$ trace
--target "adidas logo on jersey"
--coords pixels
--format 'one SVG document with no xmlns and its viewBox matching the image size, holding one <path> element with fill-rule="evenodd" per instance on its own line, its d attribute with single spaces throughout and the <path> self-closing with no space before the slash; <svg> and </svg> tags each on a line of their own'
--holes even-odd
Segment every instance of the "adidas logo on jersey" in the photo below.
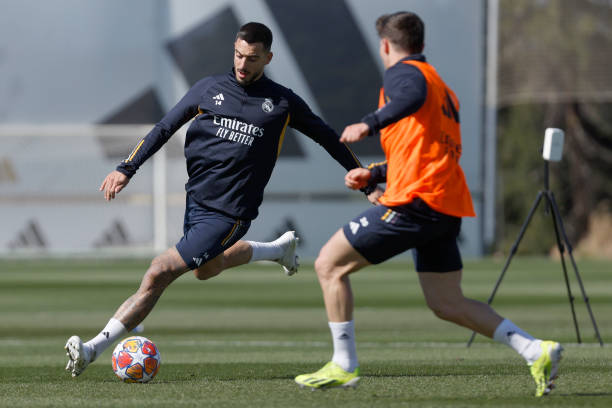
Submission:
<svg viewBox="0 0 612 408">
<path fill-rule="evenodd" d="M 215 101 L 215 105 L 221 105 L 224 100 L 224 97 L 222 93 L 220 93 L 218 94 L 212 98 Z"/>
<path fill-rule="evenodd" d="M 197 267 L 199 267 L 202 263 L 202 258 L 200 257 L 193 257 L 193 260 Z"/>
</svg>

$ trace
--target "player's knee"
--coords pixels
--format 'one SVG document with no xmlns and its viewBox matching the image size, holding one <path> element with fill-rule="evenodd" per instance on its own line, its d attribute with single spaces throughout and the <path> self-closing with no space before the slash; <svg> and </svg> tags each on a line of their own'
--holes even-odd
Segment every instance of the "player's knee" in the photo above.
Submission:
<svg viewBox="0 0 612 408">
<path fill-rule="evenodd" d="M 170 281 L 167 276 L 170 271 L 169 267 L 160 257 L 156 257 L 151 263 L 143 279 L 143 285 L 144 289 L 148 290 L 155 289 L 165 289 Z"/>
<path fill-rule="evenodd" d="M 314 266 L 316 272 L 319 279 L 319 280 L 323 279 L 324 280 L 328 279 L 328 278 L 330 274 L 330 266 L 328 261 L 323 257 L 322 257 L 320 253 L 319 256 L 315 259 Z"/>
<path fill-rule="evenodd" d="M 437 308 L 430 308 L 436 317 L 437 317 L 443 320 L 453 320 L 451 315 L 452 311 L 443 307 L 439 307 Z"/>
<path fill-rule="evenodd" d="M 320 282 L 326 282 L 341 278 L 342 274 L 339 269 L 329 258 L 324 255 L 323 250 L 316 259 L 314 265 L 318 278 Z"/>
<path fill-rule="evenodd" d="M 167 284 L 164 278 L 164 270 L 158 265 L 151 264 L 144 277 L 142 281 L 141 289 L 147 290 L 147 291 L 151 290 L 162 289 L 166 288 Z"/>
<path fill-rule="evenodd" d="M 196 278 L 200 280 L 206 280 L 218 275 L 224 270 L 226 266 L 226 261 L 223 253 L 219 255 L 208 261 L 193 271 Z"/>
<path fill-rule="evenodd" d="M 198 280 L 206 280 L 216 276 L 221 273 L 223 269 L 220 267 L 216 267 L 212 265 L 211 265 L 206 264 L 201 267 L 196 269 L 193 271 L 195 276 Z"/>
<path fill-rule="evenodd" d="M 452 321 L 456 321 L 461 315 L 461 308 L 454 304 L 450 302 L 446 302 L 443 300 L 428 300 L 427 304 L 431 311 L 439 318 L 443 320 Z"/>
</svg>

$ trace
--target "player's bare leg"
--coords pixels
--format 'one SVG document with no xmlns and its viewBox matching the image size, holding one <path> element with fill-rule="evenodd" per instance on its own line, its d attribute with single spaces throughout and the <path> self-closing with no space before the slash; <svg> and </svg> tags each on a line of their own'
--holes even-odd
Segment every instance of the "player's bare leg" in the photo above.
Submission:
<svg viewBox="0 0 612 408">
<path fill-rule="evenodd" d="M 342 230 L 338 230 L 330 239 L 322 249 L 315 263 L 315 268 L 323 293 L 326 310 L 333 341 L 334 351 L 332 360 L 317 372 L 297 376 L 295 380 L 300 386 L 315 389 L 334 387 L 355 387 L 360 380 L 355 341 L 353 314 L 353 296 L 349 278 L 349 274 L 369 265 L 368 261 L 355 251 L 346 238 Z"/>
<path fill-rule="evenodd" d="M 224 270 L 251 262 L 261 260 L 266 260 L 278 262 L 283 268 L 286 274 L 290 276 L 296 273 L 299 266 L 299 258 L 296 251 L 299 240 L 294 231 L 288 231 L 277 239 L 271 242 L 260 242 L 241 240 L 238 241 L 228 249 L 221 254 L 194 270 L 194 274 L 198 279 L 203 280 L 209 279 L 219 274 Z"/>
<path fill-rule="evenodd" d="M 419 279 L 427 304 L 437 317 L 460 325 L 475 331 L 490 338 L 503 319 L 487 304 L 464 297 L 460 286 L 462 271 L 453 271 L 455 272 L 439 273 L 418 272 Z"/>
<path fill-rule="evenodd" d="M 489 305 L 464 297 L 460 288 L 461 271 L 445 273 L 419 273 L 419 278 L 427 304 L 439 318 L 450 321 L 470 329 L 511 347 L 527 361 L 532 375 L 536 383 L 536 396 L 540 397 L 547 394 L 553 389 L 563 348 L 559 343 L 552 341 L 544 341 L 535 338 L 518 327 L 512 322 L 499 316 Z"/>
<path fill-rule="evenodd" d="M 340 228 L 322 248 L 315 262 L 315 268 L 323 293 L 324 301 L 328 318 L 330 322 L 341 322 L 353 320 L 353 295 L 348 275 L 370 264 L 369 262 L 354 249 L 344 235 L 344 232 Z"/>
<path fill-rule="evenodd" d="M 93 361 L 110 345 L 126 332 L 130 331 L 143 321 L 150 312 L 167 286 L 177 278 L 189 269 L 174 246 L 162 254 L 153 259 L 149 268 L 143 277 L 138 291 L 127 299 L 119 308 L 101 332 L 87 343 L 83 343 L 79 336 L 71 336 L 65 345 L 65 349 L 69 358 L 66 370 L 70 371 L 73 377 L 80 375 L 86 368 Z"/>
<path fill-rule="evenodd" d="M 145 319 L 161 296 L 164 290 L 177 278 L 189 270 L 189 269 L 174 246 L 160 255 L 154 258 L 150 266 L 142 279 L 141 284 L 137 292 L 128 298 L 118 309 L 113 317 L 121 322 L 125 327 L 127 331 L 130 331 Z"/>
<path fill-rule="evenodd" d="M 251 258 L 252 252 L 251 246 L 245 241 L 239 241 L 222 253 L 193 271 L 196 278 L 202 280 L 206 280 L 218 275 L 224 270 L 230 268 L 248 263 Z"/>
</svg>

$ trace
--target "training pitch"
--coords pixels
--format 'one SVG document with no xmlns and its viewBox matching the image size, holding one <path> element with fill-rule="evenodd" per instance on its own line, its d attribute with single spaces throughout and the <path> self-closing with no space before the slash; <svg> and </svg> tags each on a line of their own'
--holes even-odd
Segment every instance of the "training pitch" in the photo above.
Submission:
<svg viewBox="0 0 612 408">
<path fill-rule="evenodd" d="M 612 262 L 577 260 L 605 346 L 600 348 L 571 268 L 569 272 L 583 343 L 578 346 L 560 262 L 546 259 L 515 258 L 493 304 L 500 313 L 536 336 L 561 341 L 566 347 L 555 392 L 539 400 L 533 397 L 535 388 L 524 361 L 510 349 L 478 335 L 471 349 L 465 346 L 471 332 L 439 320 L 426 308 L 412 263 L 392 262 L 357 273 L 352 279 L 356 308 L 356 332 L 363 379 L 356 390 L 332 390 L 317 392 L 299 389 L 293 381 L 294 375 L 314 371 L 331 358 L 331 343 L 321 294 L 312 265 L 304 265 L 296 276 L 287 278 L 276 264 L 257 264 L 229 270 L 209 281 L 198 281 L 188 273 L 171 285 L 144 324 L 144 335 L 155 342 L 163 358 L 159 375 L 149 384 L 123 384 L 113 375 L 110 362 L 112 346 L 78 378 L 72 378 L 64 369 L 66 362 L 63 346 L 67 338 L 75 333 L 87 340 L 103 327 L 120 303 L 137 289 L 147 261 L 0 261 L 0 406 L 13 407 L 90 407 L 181 406 L 242 407 L 458 407 L 478 406 L 513 407 L 538 406 L 571 407 L 575 406 L 612 407 Z M 505 260 L 466 261 L 463 283 L 464 294 L 486 302 Z"/>
</svg>

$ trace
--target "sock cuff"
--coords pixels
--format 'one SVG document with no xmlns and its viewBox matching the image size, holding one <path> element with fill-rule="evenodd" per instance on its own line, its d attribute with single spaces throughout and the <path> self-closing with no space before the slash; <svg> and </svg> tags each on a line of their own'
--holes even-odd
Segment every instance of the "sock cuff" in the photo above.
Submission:
<svg viewBox="0 0 612 408">
<path fill-rule="evenodd" d="M 493 335 L 493 339 L 500 342 L 504 343 L 508 343 L 510 337 L 515 334 L 520 336 L 520 337 L 530 341 L 535 339 L 534 337 L 517 326 L 511 321 L 507 319 L 504 319 L 495 330 Z"/>
<path fill-rule="evenodd" d="M 120 330 L 127 331 L 126 327 L 125 327 L 121 321 L 113 317 L 114 318 L 111 318 L 107 324 L 107 328 L 113 327 Z"/>
<path fill-rule="evenodd" d="M 258 255 L 259 243 L 255 241 L 246 240 L 243 242 L 246 242 L 251 248 L 251 257 L 248 262 L 254 262 L 260 260 L 261 260 Z"/>
<path fill-rule="evenodd" d="M 333 329 L 334 328 L 345 328 L 354 327 L 354 320 L 349 320 L 351 321 L 339 322 L 328 322 L 329 327 Z"/>
<path fill-rule="evenodd" d="M 511 328 L 511 323 L 508 319 L 504 319 L 497 327 L 494 332 L 493 337 L 493 339 L 499 342 L 505 343 L 506 336 L 506 332 L 510 330 Z"/>
</svg>

